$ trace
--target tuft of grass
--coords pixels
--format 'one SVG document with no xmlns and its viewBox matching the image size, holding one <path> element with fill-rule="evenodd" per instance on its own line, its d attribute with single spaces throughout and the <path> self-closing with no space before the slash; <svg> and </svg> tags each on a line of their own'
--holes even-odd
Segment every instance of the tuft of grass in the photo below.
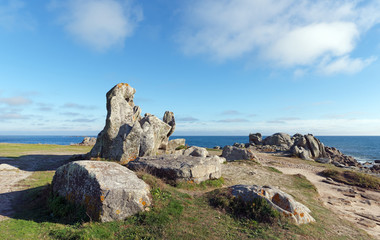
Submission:
<svg viewBox="0 0 380 240">
<path fill-rule="evenodd" d="M 325 177 L 329 177 L 338 182 L 354 186 L 363 187 L 361 188 L 371 189 L 379 191 L 380 189 L 380 178 L 368 174 L 351 171 L 341 171 L 329 169 L 330 170 L 325 170 L 319 173 L 323 176 Z"/>
<path fill-rule="evenodd" d="M 267 167 L 266 168 L 266 169 L 272 172 L 278 173 L 281 174 L 283 173 L 279 170 L 273 167 L 269 166 Z"/>
<path fill-rule="evenodd" d="M 186 145 L 182 145 L 178 146 L 175 150 L 178 150 L 187 149 L 190 147 Z"/>
<path fill-rule="evenodd" d="M 205 190 L 209 188 L 219 188 L 223 186 L 224 182 L 225 182 L 223 177 L 216 179 L 210 179 L 202 182 L 198 184 L 193 181 L 180 181 L 176 183 L 176 187 L 181 189 L 192 190 Z"/>
<path fill-rule="evenodd" d="M 48 199 L 47 200 L 47 206 L 50 212 L 52 217 L 60 222 L 68 224 L 75 224 L 83 222 L 86 222 L 90 220 L 86 213 L 85 207 L 71 202 L 70 202 L 63 197 L 51 193 Z"/>
</svg>

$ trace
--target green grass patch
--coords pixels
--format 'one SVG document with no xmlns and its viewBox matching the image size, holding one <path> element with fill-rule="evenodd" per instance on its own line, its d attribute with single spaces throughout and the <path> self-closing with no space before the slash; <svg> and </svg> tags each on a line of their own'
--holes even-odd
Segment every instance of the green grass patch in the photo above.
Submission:
<svg viewBox="0 0 380 240">
<path fill-rule="evenodd" d="M 380 189 L 380 178 L 368 174 L 351 171 L 347 171 L 349 170 L 343 171 L 334 170 L 328 169 L 330 170 L 325 170 L 320 173 L 321 175 L 325 177 L 329 177 L 338 182 L 354 186 L 363 187 L 361 188 L 371 189 L 379 191 Z"/>
<path fill-rule="evenodd" d="M 174 150 L 178 150 L 187 149 L 190 147 L 186 145 L 181 145 L 175 148 L 177 149 Z"/>
<path fill-rule="evenodd" d="M 0 157 L 19 157 L 23 155 L 35 154 L 43 152 L 43 154 L 47 155 L 51 153 L 52 154 L 59 152 L 59 153 L 76 154 L 80 154 L 89 152 L 93 146 L 78 146 L 74 145 L 70 146 L 66 145 L 61 145 L 39 144 L 16 144 L 4 143 L 0 143 Z"/>
<path fill-rule="evenodd" d="M 194 190 L 205 190 L 209 188 L 218 188 L 223 186 L 224 182 L 225 182 L 223 177 L 216 179 L 210 179 L 202 182 L 198 184 L 193 181 L 180 181 L 176 183 L 176 187 L 181 189 Z"/>
<path fill-rule="evenodd" d="M 281 174 L 283 173 L 279 170 L 273 167 L 269 166 L 267 167 L 266 168 L 266 169 L 272 172 L 278 173 Z"/>
</svg>

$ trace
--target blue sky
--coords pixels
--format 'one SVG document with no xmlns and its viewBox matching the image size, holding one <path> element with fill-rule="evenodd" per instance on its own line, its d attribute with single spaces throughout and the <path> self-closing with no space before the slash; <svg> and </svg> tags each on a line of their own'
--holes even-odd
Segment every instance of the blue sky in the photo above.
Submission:
<svg viewBox="0 0 380 240">
<path fill-rule="evenodd" d="M 106 111 L 105 104 L 105 93 L 119 82 L 126 82 L 136 89 L 135 104 L 141 107 L 143 113 L 148 112 L 161 118 L 166 110 L 174 111 L 177 122 L 176 135 L 247 135 L 251 132 L 260 132 L 266 135 L 277 132 L 300 133 L 312 133 L 316 135 L 380 135 L 380 1 L 338 0 L 320 1 L 224 0 L 191 0 L 187 1 L 155 0 L 50 0 L 0 0 L 0 134 L 46 134 L 95 135 L 104 127 Z"/>
</svg>

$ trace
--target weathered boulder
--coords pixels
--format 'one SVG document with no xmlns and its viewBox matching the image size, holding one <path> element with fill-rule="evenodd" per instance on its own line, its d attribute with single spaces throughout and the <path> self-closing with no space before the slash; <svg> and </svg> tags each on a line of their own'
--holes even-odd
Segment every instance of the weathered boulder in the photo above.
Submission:
<svg viewBox="0 0 380 240">
<path fill-rule="evenodd" d="M 221 148 L 220 146 L 216 146 L 214 147 L 213 148 L 213 149 L 218 150 L 222 149 Z"/>
<path fill-rule="evenodd" d="M 96 138 L 94 137 L 84 137 L 83 141 L 80 143 L 76 145 L 88 146 L 92 146 L 95 145 L 96 141 Z"/>
<path fill-rule="evenodd" d="M 106 94 L 107 100 L 107 113 L 106 124 L 104 128 L 98 135 L 97 140 L 95 145 L 88 155 L 93 158 L 102 158 L 116 160 L 126 163 L 140 156 L 144 156 L 155 155 L 160 147 L 166 150 L 166 145 L 168 141 L 168 137 L 174 131 L 175 125 L 174 116 L 172 112 L 166 112 L 164 116 L 166 122 L 162 121 L 153 115 L 147 113 L 142 119 L 141 115 L 141 111 L 140 107 L 134 105 L 133 98 L 136 91 L 130 85 L 121 83 L 114 87 Z"/>
<path fill-rule="evenodd" d="M 301 146 L 294 145 L 291 149 L 291 152 L 293 155 L 305 160 L 314 160 L 311 158 L 311 154 L 310 151 Z"/>
<path fill-rule="evenodd" d="M 305 135 L 306 140 L 309 151 L 310 150 L 313 159 L 322 158 L 323 158 L 327 157 L 325 149 L 323 143 L 322 143 L 316 138 L 311 134 L 307 134 L 309 135 Z"/>
<path fill-rule="evenodd" d="M 289 135 L 285 133 L 276 133 L 271 136 L 266 137 L 263 141 L 263 144 L 266 145 L 272 145 L 286 147 L 288 150 L 293 144 L 293 142 L 290 136 L 291 135 Z"/>
<path fill-rule="evenodd" d="M 262 137 L 261 133 L 251 134 L 253 133 L 249 134 L 249 143 L 256 145 L 261 145 L 262 143 Z"/>
<path fill-rule="evenodd" d="M 262 198 L 266 200 L 272 207 L 281 213 L 286 217 L 292 220 L 298 224 L 303 224 L 308 223 L 316 221 L 310 214 L 311 211 L 304 205 L 294 200 L 292 196 L 276 188 L 268 186 L 246 185 L 235 185 L 230 187 L 232 196 L 239 198 L 246 202 L 252 202 L 254 198 Z"/>
<path fill-rule="evenodd" d="M 149 186 L 135 175 L 135 173 L 125 167 L 113 162 L 89 161 L 75 161 L 58 168 L 54 176 L 52 183 L 53 192 L 61 196 L 74 203 L 83 205 L 86 209 L 86 213 L 90 216 L 92 220 L 104 222 L 118 220 L 122 220 L 138 212 L 142 211 L 151 204 Z"/>
<path fill-rule="evenodd" d="M 166 147 L 166 152 L 170 153 L 174 153 L 178 147 L 183 146 L 185 146 L 186 142 L 185 144 L 186 140 L 184 139 L 175 139 L 168 141 L 167 148 Z"/>
<path fill-rule="evenodd" d="M 183 155 L 188 156 L 201 157 L 205 157 L 209 156 L 209 155 L 208 151 L 204 148 L 195 146 L 193 146 L 189 148 L 184 151 Z"/>
<path fill-rule="evenodd" d="M 129 168 L 135 171 L 138 170 L 143 170 L 148 172 L 160 178 L 171 181 L 183 180 L 188 181 L 193 181 L 197 183 L 210 179 L 215 179 L 221 177 L 221 160 L 218 156 L 206 157 L 199 157 L 180 155 L 170 154 L 172 155 L 165 155 L 144 157 L 140 157 L 135 160 L 128 163 L 128 168 Z"/>
<path fill-rule="evenodd" d="M 234 147 L 245 148 L 245 144 L 243 143 L 234 143 L 233 145 Z"/>
<path fill-rule="evenodd" d="M 222 157 L 226 158 L 227 161 L 242 160 L 252 160 L 257 159 L 252 150 L 244 148 L 241 148 L 233 146 L 226 146 L 223 148 Z"/>
<path fill-rule="evenodd" d="M 164 113 L 163 122 L 164 122 L 168 124 L 168 125 L 172 127 L 171 128 L 168 134 L 167 133 L 167 137 L 171 136 L 174 133 L 176 124 L 175 122 L 174 113 L 169 111 L 167 111 Z"/>
</svg>

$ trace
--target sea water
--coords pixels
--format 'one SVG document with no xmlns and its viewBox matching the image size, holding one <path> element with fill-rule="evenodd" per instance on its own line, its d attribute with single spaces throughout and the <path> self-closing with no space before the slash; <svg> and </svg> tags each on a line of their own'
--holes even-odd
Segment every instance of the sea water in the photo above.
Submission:
<svg viewBox="0 0 380 240">
<path fill-rule="evenodd" d="M 380 136 L 316 136 L 326 146 L 335 147 L 345 154 L 352 156 L 360 162 L 370 161 L 369 162 L 380 159 Z M 50 144 L 67 145 L 79 143 L 83 140 L 84 136 L 23 136 L 19 135 L 9 136 L 0 136 L 0 142 L 15 143 L 38 144 Z M 197 146 L 211 148 L 218 146 L 222 147 L 226 145 L 231 145 L 235 143 L 245 143 L 249 142 L 248 136 L 172 136 L 171 139 L 182 138 L 186 138 L 186 143 L 190 146 Z"/>
</svg>

